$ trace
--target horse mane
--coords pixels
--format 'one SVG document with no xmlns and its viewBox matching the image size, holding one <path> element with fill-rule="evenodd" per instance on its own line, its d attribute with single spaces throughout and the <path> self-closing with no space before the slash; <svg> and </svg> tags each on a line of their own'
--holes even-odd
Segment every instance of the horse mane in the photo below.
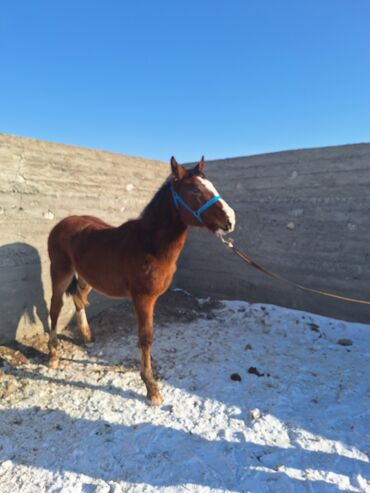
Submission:
<svg viewBox="0 0 370 493">
<path fill-rule="evenodd" d="M 145 219 L 149 219 L 153 217 L 158 211 L 158 207 L 162 204 L 166 194 L 170 187 L 171 174 L 164 182 L 154 195 L 149 203 L 145 207 L 141 213 L 139 218 Z"/>
</svg>

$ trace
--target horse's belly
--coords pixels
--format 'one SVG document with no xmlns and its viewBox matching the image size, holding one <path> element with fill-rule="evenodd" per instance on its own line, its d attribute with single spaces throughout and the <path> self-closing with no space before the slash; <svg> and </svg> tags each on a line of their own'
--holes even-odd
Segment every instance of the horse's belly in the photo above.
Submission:
<svg viewBox="0 0 370 493">
<path fill-rule="evenodd" d="M 96 291 L 107 296 L 115 298 L 122 298 L 130 296 L 130 292 L 128 284 L 123 276 L 117 276 L 117 274 L 108 272 L 107 271 L 101 275 L 97 272 L 86 271 L 85 273 L 83 269 L 78 269 L 77 272 L 80 277 L 81 277 Z"/>
<path fill-rule="evenodd" d="M 130 261 L 126 258 L 122 259 L 121 263 L 112 265 L 108 262 L 96 264 L 92 270 L 90 263 L 84 264 L 84 259 L 80 261 L 79 265 L 76 271 L 94 290 L 111 297 L 117 298 L 130 297 L 136 294 L 143 293 L 155 296 L 159 296 L 165 292 L 171 284 L 173 276 L 176 270 L 176 263 L 162 262 L 151 255 L 146 255 L 139 261 Z"/>
</svg>

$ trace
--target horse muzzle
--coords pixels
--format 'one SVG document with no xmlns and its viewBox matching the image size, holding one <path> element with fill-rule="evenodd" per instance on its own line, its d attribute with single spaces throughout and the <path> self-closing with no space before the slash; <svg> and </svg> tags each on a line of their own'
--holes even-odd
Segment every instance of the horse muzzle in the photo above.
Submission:
<svg viewBox="0 0 370 493">
<path fill-rule="evenodd" d="M 225 219 L 222 225 L 220 223 L 220 227 L 215 231 L 215 234 L 219 237 L 221 237 L 230 233 L 234 231 L 235 227 L 236 220 L 235 219 L 235 211 L 229 206 L 225 203 L 221 205 L 225 214 Z"/>
</svg>

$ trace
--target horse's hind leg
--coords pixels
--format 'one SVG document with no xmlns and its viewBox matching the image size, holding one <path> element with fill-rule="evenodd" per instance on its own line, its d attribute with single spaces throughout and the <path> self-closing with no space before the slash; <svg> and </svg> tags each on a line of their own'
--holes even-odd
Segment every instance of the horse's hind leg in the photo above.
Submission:
<svg viewBox="0 0 370 493">
<path fill-rule="evenodd" d="M 73 277 L 73 273 L 72 269 L 65 268 L 61 270 L 56 268 L 51 264 L 52 293 L 50 309 L 51 327 L 48 344 L 49 352 L 49 368 L 57 368 L 59 364 L 59 358 L 57 350 L 58 345 L 57 330 L 57 323 L 60 312 L 63 305 L 63 295 L 71 281 Z"/>
<path fill-rule="evenodd" d="M 84 343 L 88 343 L 93 342 L 93 338 L 90 327 L 87 320 L 85 308 L 88 306 L 88 295 L 91 290 L 91 286 L 88 285 L 83 279 L 79 277 L 78 280 L 75 278 L 70 289 L 67 290 L 72 295 L 76 310 L 76 319 L 78 327 L 82 335 Z"/>
<path fill-rule="evenodd" d="M 153 376 L 151 362 L 151 349 L 153 338 L 153 316 L 154 306 L 157 298 L 148 296 L 136 296 L 133 300 L 137 317 L 139 337 L 139 344 L 141 351 L 141 368 L 140 375 L 145 384 L 147 389 L 148 397 L 153 405 L 160 405 L 163 401 L 158 386 L 157 382 Z"/>
</svg>

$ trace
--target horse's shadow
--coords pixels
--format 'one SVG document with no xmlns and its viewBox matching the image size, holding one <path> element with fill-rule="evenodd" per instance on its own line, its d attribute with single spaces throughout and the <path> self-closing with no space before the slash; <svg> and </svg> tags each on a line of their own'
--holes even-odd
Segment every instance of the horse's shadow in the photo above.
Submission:
<svg viewBox="0 0 370 493">
<path fill-rule="evenodd" d="M 40 254 L 34 246 L 26 243 L 17 242 L 4 245 L 0 247 L 0 273 L 1 277 L 0 288 L 0 346 L 9 352 L 0 351 L 0 364 L 6 355 L 9 363 L 17 365 L 29 360 L 35 363 L 47 361 L 46 346 L 47 337 L 45 337 L 49 332 L 49 313 L 48 306 L 46 301 L 42 277 L 42 266 Z M 60 339 L 73 343 L 81 343 L 80 334 L 76 334 L 73 314 L 64 325 L 73 327 L 73 335 L 61 332 L 63 323 L 59 320 Z M 13 357 L 15 353 L 21 355 L 20 359 Z"/>
<path fill-rule="evenodd" d="M 26 243 L 17 242 L 0 246 L 0 268 L 1 272 L 0 295 L 0 340 L 2 344 L 19 350 L 29 356 L 38 356 L 38 351 L 16 341 L 32 333 L 37 324 L 44 332 L 48 332 L 48 308 L 45 300 L 41 272 L 41 260 L 37 249 L 31 245 Z"/>
<path fill-rule="evenodd" d="M 147 422 L 129 425 L 101 420 L 88 420 L 74 417 L 62 411 L 34 407 L 26 409 L 12 409 L 0 412 L 0 420 L 3 424 L 3 437 L 0 452 L 0 464 L 10 459 L 13 463 L 47 470 L 58 475 L 70 472 L 105 481 L 126 481 L 132 484 L 150 485 L 156 487 L 183 487 L 188 484 L 237 492 L 254 491 L 268 492 L 283 491 L 307 492 L 307 481 L 294 479 L 277 468 L 274 474 L 263 471 L 264 462 L 259 461 L 264 452 L 268 463 L 283 459 L 285 468 L 297 468 L 301 464 L 320 464 L 320 471 L 331 470 L 332 462 L 331 454 L 294 448 L 282 449 L 278 447 L 260 445 L 242 440 L 228 441 L 224 439 L 209 440 L 199 435 Z M 367 466 L 363 462 L 343 456 L 336 464 L 336 473 L 348 475 L 359 466 Z M 313 482 L 315 491 L 336 492 L 338 487 L 320 480 Z"/>
</svg>

